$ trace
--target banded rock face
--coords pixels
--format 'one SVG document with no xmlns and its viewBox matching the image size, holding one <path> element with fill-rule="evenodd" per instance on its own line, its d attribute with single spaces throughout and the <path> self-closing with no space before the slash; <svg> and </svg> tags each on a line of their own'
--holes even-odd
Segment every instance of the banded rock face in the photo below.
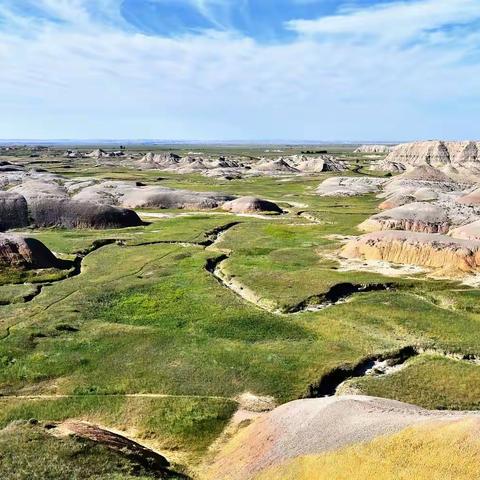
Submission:
<svg viewBox="0 0 480 480">
<path fill-rule="evenodd" d="M 444 209 L 439 206 L 424 202 L 413 202 L 374 215 L 359 225 L 359 229 L 366 232 L 372 232 L 382 230 L 404 230 L 416 232 L 433 233 L 447 233 L 450 228 L 451 223 L 447 214 Z"/>
<path fill-rule="evenodd" d="M 46 246 L 41 242 L 35 239 L 11 234 L 0 233 L 0 267 L 22 268 L 27 269 L 61 268 L 65 262 L 58 260 Z"/>
<path fill-rule="evenodd" d="M 440 168 L 451 165 L 456 166 L 480 166 L 480 142 L 469 141 L 461 142 L 425 141 L 402 144 L 394 148 L 390 154 L 386 158 L 387 161 L 403 163 L 405 165 L 416 166 L 425 164 Z"/>
<path fill-rule="evenodd" d="M 440 235 L 399 231 L 381 231 L 367 234 L 356 238 L 347 243 L 342 250 L 341 255 L 346 258 L 360 258 L 366 260 L 382 260 L 400 264 L 409 264 L 438 269 L 446 273 L 469 273 L 477 271 L 480 267 L 480 241 L 456 239 L 445 235 Z"/>
</svg>

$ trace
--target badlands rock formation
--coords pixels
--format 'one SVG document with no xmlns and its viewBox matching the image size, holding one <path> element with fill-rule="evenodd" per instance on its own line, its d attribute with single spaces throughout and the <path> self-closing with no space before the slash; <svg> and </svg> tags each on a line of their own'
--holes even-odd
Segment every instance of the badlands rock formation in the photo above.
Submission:
<svg viewBox="0 0 480 480">
<path fill-rule="evenodd" d="M 255 165 L 254 169 L 258 172 L 263 172 L 270 175 L 279 174 L 292 174 L 299 173 L 299 170 L 292 166 L 288 163 L 282 158 L 275 160 L 263 160 Z"/>
<path fill-rule="evenodd" d="M 0 233 L 0 267 L 9 267 L 29 269 L 60 268 L 66 263 L 57 259 L 47 247 L 41 242 L 35 239 L 11 234 Z"/>
<path fill-rule="evenodd" d="M 469 141 L 461 142 L 426 141 L 402 144 L 394 148 L 390 154 L 384 159 L 388 162 L 400 163 L 406 166 L 430 165 L 441 169 L 451 177 L 461 181 L 471 181 L 472 175 L 478 178 L 480 174 L 480 142 Z"/>
<path fill-rule="evenodd" d="M 350 196 L 361 195 L 371 193 L 378 193 L 381 191 L 381 187 L 385 184 L 387 180 L 382 178 L 368 177 L 330 177 L 320 184 L 316 191 L 317 194 L 321 196 Z"/>
<path fill-rule="evenodd" d="M 413 195 L 420 189 L 430 188 L 436 191 L 445 193 L 459 191 L 468 184 L 460 184 L 438 169 L 427 165 L 421 165 L 410 169 L 404 173 L 395 177 L 386 183 L 384 189 L 386 195 L 400 194 L 405 195 Z"/>
<path fill-rule="evenodd" d="M 28 206 L 28 212 L 32 225 L 36 227 L 91 228 L 118 228 L 142 225 L 142 222 L 136 213 L 131 210 L 94 202 L 82 201 L 70 198 L 65 188 L 58 183 L 54 182 L 35 181 L 31 180 L 25 182 L 11 190 L 25 199 Z"/>
<path fill-rule="evenodd" d="M 118 205 L 129 208 L 152 208 L 165 209 L 169 208 L 178 209 L 211 209 L 216 208 L 227 202 L 232 200 L 236 197 L 213 192 L 200 192 L 156 186 L 138 186 L 133 182 L 120 182 L 108 181 L 89 186 L 83 189 L 74 195 L 72 199 L 101 203 L 108 203 L 112 205 Z"/>
<path fill-rule="evenodd" d="M 480 220 L 449 230 L 449 235 L 454 238 L 469 240 L 476 240 L 480 241 Z"/>
<path fill-rule="evenodd" d="M 180 173 L 199 173 L 205 176 L 228 179 L 234 179 L 246 176 L 275 176 L 299 174 L 311 174 L 329 171 L 343 171 L 347 169 L 345 163 L 330 155 L 325 154 L 313 156 L 299 155 L 286 156 L 273 159 L 269 158 L 256 159 L 245 157 L 222 157 L 216 158 L 188 155 L 184 157 L 169 152 L 157 154 L 150 152 L 140 160 L 139 165 L 144 168 L 151 168 Z"/>
<path fill-rule="evenodd" d="M 387 153 L 391 152 L 393 147 L 386 145 L 363 145 L 353 151 L 355 152 L 353 153 L 359 153 L 380 154 Z"/>
<path fill-rule="evenodd" d="M 0 231 L 3 231 L 15 228 L 20 228 L 28 226 L 30 222 L 29 223 L 28 209 L 26 200 L 22 195 L 11 192 L 0 191 Z"/>
<path fill-rule="evenodd" d="M 384 201 L 377 206 L 381 210 L 388 210 L 396 208 L 415 201 L 415 197 L 412 195 L 408 195 L 400 193 L 397 193 L 390 196 Z"/>
<path fill-rule="evenodd" d="M 256 478 L 261 472 L 295 458 L 307 455 L 316 455 L 337 450 L 350 445 L 368 441 L 388 434 L 392 434 L 414 425 L 429 425 L 469 418 L 478 418 L 474 415 L 460 412 L 430 411 L 414 406 L 391 400 L 361 396 L 341 396 L 316 399 L 298 400 L 281 406 L 257 419 L 230 439 L 218 455 L 208 473 L 207 478 L 222 480 L 248 480 Z"/>
<path fill-rule="evenodd" d="M 367 234 L 349 241 L 342 250 L 341 255 L 346 258 L 359 258 L 367 260 L 383 260 L 395 263 L 415 265 L 438 269 L 445 274 L 457 274 L 463 272 L 468 273 L 478 271 L 480 264 L 480 241 L 458 239 L 443 235 L 437 235 L 400 231 L 381 231 Z"/>
<path fill-rule="evenodd" d="M 471 192 L 458 198 L 457 202 L 462 204 L 474 206 L 476 205 L 480 205 L 480 189 L 476 189 Z"/>
<path fill-rule="evenodd" d="M 267 212 L 282 213 L 282 210 L 279 206 L 272 202 L 254 197 L 241 197 L 237 199 L 226 203 L 222 207 L 222 209 L 233 213 L 256 213 Z"/>
<path fill-rule="evenodd" d="M 118 228 L 142 225 L 142 221 L 132 209 L 137 208 L 212 209 L 220 207 L 225 203 L 234 200 L 234 196 L 211 192 L 198 192 L 151 185 L 146 187 L 135 182 L 121 181 L 104 181 L 86 177 L 70 179 L 47 173 L 22 170 L 0 173 L 0 184 L 6 191 L 0 191 L 0 230 L 23 227 L 30 225 L 36 227 L 93 228 Z"/>
<path fill-rule="evenodd" d="M 162 187 L 148 187 L 148 186 L 130 190 L 122 197 L 121 202 L 124 206 L 132 208 L 187 209 L 213 209 L 222 205 L 227 201 L 233 200 L 234 196 L 220 194 L 212 192 L 194 192 L 186 190 L 179 190 Z"/>
<path fill-rule="evenodd" d="M 284 161 L 294 168 L 303 173 L 339 172 L 347 170 L 347 165 L 342 161 L 338 160 L 331 155 L 322 155 L 313 157 L 309 157 L 304 155 L 294 155 L 289 157 L 285 157 Z"/>
<path fill-rule="evenodd" d="M 384 159 L 378 162 L 374 162 L 370 165 L 369 170 L 374 171 L 380 171 L 392 173 L 401 173 L 405 171 L 406 167 L 401 163 L 389 161 Z"/>
<path fill-rule="evenodd" d="M 445 210 L 439 206 L 424 202 L 414 202 L 382 212 L 371 217 L 358 226 L 359 229 L 366 232 L 372 232 L 382 230 L 405 230 L 417 232 L 432 233 L 446 233 L 450 230 L 451 223 Z"/>
</svg>

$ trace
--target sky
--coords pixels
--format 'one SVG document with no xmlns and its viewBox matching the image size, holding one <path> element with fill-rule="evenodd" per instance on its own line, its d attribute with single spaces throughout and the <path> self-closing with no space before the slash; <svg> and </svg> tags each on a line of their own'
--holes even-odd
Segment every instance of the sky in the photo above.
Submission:
<svg viewBox="0 0 480 480">
<path fill-rule="evenodd" d="M 423 139 L 480 139 L 480 0 L 0 0 L 0 139 L 122 139 L 223 140 L 400 141 Z"/>
</svg>

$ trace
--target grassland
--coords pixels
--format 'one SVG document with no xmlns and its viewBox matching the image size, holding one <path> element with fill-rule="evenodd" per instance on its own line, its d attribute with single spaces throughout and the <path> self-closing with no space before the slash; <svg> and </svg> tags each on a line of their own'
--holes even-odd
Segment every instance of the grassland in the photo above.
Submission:
<svg viewBox="0 0 480 480">
<path fill-rule="evenodd" d="M 128 459 L 122 455 L 92 442 L 75 440 L 71 438 L 57 438 L 47 433 L 41 426 L 34 423 L 20 422 L 0 431 L 0 478 L 14 480 L 143 480 L 159 478 L 157 474 L 150 472 L 137 463 Z M 173 480 L 183 478 L 173 472 L 161 477 Z"/>
<path fill-rule="evenodd" d="M 413 403 L 431 409 L 442 409 L 475 410 L 480 409 L 480 369 L 478 365 L 458 360 L 432 355 L 426 355 L 410 360 L 405 368 L 391 375 L 380 377 L 366 377 L 352 381 L 350 385 L 356 387 L 362 394 L 392 398 L 408 403 Z"/>
<path fill-rule="evenodd" d="M 309 386 L 337 365 L 354 364 L 375 353 L 394 351 L 408 344 L 480 356 L 480 318 L 478 314 L 478 291 L 450 282 L 429 280 L 422 277 L 391 278 L 375 273 L 340 272 L 337 262 L 325 256 L 342 246 L 336 235 L 356 235 L 355 226 L 374 212 L 379 199 L 370 196 L 342 199 L 328 199 L 314 196 L 314 188 L 328 175 L 292 179 L 266 178 L 218 181 L 196 175 L 179 176 L 162 172 L 113 169 L 80 165 L 61 172 L 73 176 L 85 175 L 159 183 L 194 190 L 213 190 L 240 195 L 251 194 L 281 202 L 288 214 L 264 219 L 206 212 L 185 215 L 178 211 L 161 211 L 170 218 L 145 217 L 151 224 L 123 230 L 44 230 L 28 231 L 62 257 L 71 259 L 100 239 L 122 240 L 119 244 L 107 245 L 84 257 L 80 275 L 65 279 L 66 271 L 20 272 L 0 273 L 0 298 L 11 305 L 0 306 L 0 426 L 31 418 L 47 421 L 81 418 L 130 432 L 183 462 L 194 466 L 226 425 L 237 407 L 237 396 L 245 392 L 273 396 L 279 403 L 305 396 Z M 404 370 L 392 376 L 358 381 L 358 388 L 367 393 L 437 408 L 478 408 L 478 392 L 467 387 L 480 375 L 478 366 L 436 358 L 421 358 L 413 360 Z M 315 312 L 284 315 L 264 311 L 224 287 L 204 268 L 208 259 L 229 251 L 225 266 L 230 275 L 280 308 L 287 308 L 313 295 L 323 294 L 338 283 L 395 283 L 395 290 L 356 294 L 348 302 Z M 212 229 L 235 221 L 239 223 L 207 250 L 201 244 Z M 32 301 L 24 304 L 21 299 L 31 291 L 32 282 L 52 282 Z M 303 217 L 305 211 L 316 221 Z"/>
</svg>

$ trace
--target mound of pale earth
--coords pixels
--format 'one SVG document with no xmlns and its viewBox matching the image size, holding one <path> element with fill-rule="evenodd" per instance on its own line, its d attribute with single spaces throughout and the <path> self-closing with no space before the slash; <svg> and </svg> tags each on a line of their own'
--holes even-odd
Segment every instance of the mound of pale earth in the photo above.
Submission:
<svg viewBox="0 0 480 480">
<path fill-rule="evenodd" d="M 480 189 L 475 189 L 475 190 L 465 195 L 458 198 L 456 202 L 467 205 L 480 205 Z"/>
<path fill-rule="evenodd" d="M 397 194 L 408 195 L 414 195 L 419 189 L 429 189 L 439 193 L 446 193 L 450 192 L 461 191 L 465 186 L 459 184 L 438 169 L 427 165 L 415 167 L 396 177 L 385 184 L 384 190 L 387 195 Z"/>
<path fill-rule="evenodd" d="M 64 262 L 56 258 L 48 248 L 41 242 L 35 239 L 17 235 L 0 233 L 0 267 L 5 267 L 32 269 L 55 268 L 60 268 L 64 266 Z"/>
<path fill-rule="evenodd" d="M 241 197 L 237 199 L 227 202 L 222 206 L 222 209 L 234 213 L 254 213 L 269 212 L 282 213 L 282 209 L 274 203 L 269 201 L 254 197 Z"/>
<path fill-rule="evenodd" d="M 456 274 L 473 272 L 478 270 L 480 265 L 480 241 L 458 239 L 444 235 L 396 231 L 381 231 L 367 234 L 353 239 L 344 246 L 340 255 L 346 258 L 358 258 L 366 260 L 381 260 L 400 264 L 417 265 L 441 270 L 445 274 Z"/>
<path fill-rule="evenodd" d="M 300 171 L 293 167 L 282 158 L 275 160 L 264 160 L 255 165 L 254 168 L 256 171 L 263 172 L 274 175 L 275 174 L 290 174 L 297 173 Z"/>
<path fill-rule="evenodd" d="M 166 152 L 157 154 L 151 153 L 153 152 L 148 152 L 140 161 L 140 163 L 146 164 L 152 167 L 156 168 L 160 168 L 171 167 L 179 164 L 181 157 L 178 155 L 170 152 Z"/>
<path fill-rule="evenodd" d="M 316 193 L 321 196 L 350 196 L 361 195 L 371 193 L 379 193 L 382 186 L 385 184 L 386 180 L 381 178 L 369 177 L 332 177 L 327 179 L 317 188 Z"/>
<path fill-rule="evenodd" d="M 408 170 L 396 179 L 435 182 L 451 183 L 452 179 L 440 170 L 436 168 L 429 165 L 420 165 Z"/>
<path fill-rule="evenodd" d="M 401 173 L 405 171 L 406 167 L 401 163 L 383 160 L 376 162 L 372 163 L 368 170 L 373 170 L 394 173 Z"/>
<path fill-rule="evenodd" d="M 392 147 L 387 145 L 382 145 L 378 144 L 380 145 L 362 145 L 358 148 L 354 150 L 354 153 L 361 153 L 376 154 L 389 153 L 392 149 Z"/>
<path fill-rule="evenodd" d="M 478 459 L 480 455 L 480 420 L 477 416 L 461 419 L 434 421 L 412 426 L 393 434 L 379 437 L 369 442 L 357 444 L 328 453 L 298 457 L 264 471 L 254 480 L 284 480 L 288 479 L 303 480 L 381 480 L 443 480 L 447 479 L 466 480 L 478 478 L 479 470 Z"/>
<path fill-rule="evenodd" d="M 86 185 L 82 188 L 79 188 L 77 192 L 72 197 L 73 200 L 92 202 L 104 204 L 117 205 L 119 204 L 119 200 L 125 193 L 137 188 L 134 182 L 118 181 L 106 181 L 98 184 Z M 72 189 L 72 184 L 68 187 Z M 78 182 L 81 184 L 86 182 Z"/>
<path fill-rule="evenodd" d="M 381 210 L 388 210 L 392 209 L 414 202 L 415 198 L 411 195 L 405 195 L 398 193 L 389 197 L 377 207 Z"/>
<path fill-rule="evenodd" d="M 338 172 L 344 171 L 348 169 L 345 162 L 338 160 L 331 155 L 323 155 L 312 157 L 308 157 L 304 155 L 294 155 L 290 157 L 286 157 L 286 160 L 290 166 L 304 173 Z"/>
<path fill-rule="evenodd" d="M 414 202 L 379 213 L 374 215 L 359 225 L 359 229 L 366 232 L 373 232 L 381 230 L 403 230 L 416 232 L 435 233 L 447 233 L 451 224 L 448 216 L 445 210 L 438 206 L 424 202 Z"/>
<path fill-rule="evenodd" d="M 75 194 L 72 198 L 76 200 L 83 200 L 122 206 L 128 208 L 188 209 L 213 209 L 219 207 L 228 201 L 235 200 L 234 196 L 221 194 L 214 192 L 199 192 L 156 186 L 138 186 L 133 182 L 102 182 L 102 183 L 88 187 Z"/>
<path fill-rule="evenodd" d="M 470 240 L 476 240 L 480 241 L 480 220 L 456 228 L 449 231 L 449 236 L 456 238 Z"/>
<path fill-rule="evenodd" d="M 439 198 L 439 194 L 435 189 L 427 187 L 422 187 L 414 192 L 413 195 L 415 199 L 416 200 L 420 202 L 426 202 L 436 200 Z"/>
<path fill-rule="evenodd" d="M 248 480 L 254 478 L 263 471 L 304 455 L 316 455 L 337 450 L 343 447 L 372 440 L 381 436 L 396 433 L 410 426 L 436 421 L 441 422 L 464 418 L 468 415 L 462 412 L 430 411 L 414 406 L 391 400 L 361 396 L 343 396 L 315 399 L 298 400 L 281 406 L 257 419 L 250 425 L 242 430 L 228 442 L 220 452 L 211 467 L 206 478 L 214 478 L 218 480 Z"/>
<path fill-rule="evenodd" d="M 0 191 L 0 231 L 3 231 L 14 228 L 21 228 L 29 225 L 28 209 L 26 199 L 21 195 L 14 192 Z"/>
<path fill-rule="evenodd" d="M 48 195 L 52 197 L 68 197 L 66 189 L 61 185 L 52 179 L 35 179 L 23 181 L 23 183 L 11 189 L 11 191 L 22 195 L 26 198 L 27 202 L 31 199 Z"/>
<path fill-rule="evenodd" d="M 201 173 L 207 177 L 229 180 L 241 179 L 243 176 L 243 172 L 237 170 L 233 168 L 215 168 L 209 169 Z"/>
<path fill-rule="evenodd" d="M 35 202 L 29 204 L 30 215 L 33 221 L 34 226 L 39 227 L 88 228 L 99 229 L 122 228 L 144 225 L 142 221 L 136 213 L 132 210 L 109 205 L 103 205 L 91 202 L 85 202 L 66 199 L 47 198 L 43 199 L 39 199 Z"/>
<path fill-rule="evenodd" d="M 213 209 L 219 207 L 226 202 L 236 199 L 232 196 L 211 192 L 196 192 L 185 190 L 172 189 L 165 187 L 154 187 L 141 187 L 127 191 L 120 200 L 121 204 L 126 207 L 133 208 L 183 209 Z"/>
</svg>

